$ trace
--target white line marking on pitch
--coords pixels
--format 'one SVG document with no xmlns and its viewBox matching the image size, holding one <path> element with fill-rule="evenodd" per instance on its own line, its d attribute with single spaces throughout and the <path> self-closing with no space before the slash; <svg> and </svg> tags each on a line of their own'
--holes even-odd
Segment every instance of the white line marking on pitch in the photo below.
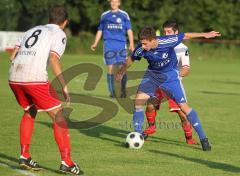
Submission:
<svg viewBox="0 0 240 176">
<path fill-rule="evenodd" d="M 17 172 L 27 176 L 38 176 L 36 174 L 30 173 L 30 172 L 18 169 L 16 167 L 10 166 L 6 164 L 0 162 L 0 166 L 7 167 Z"/>
</svg>

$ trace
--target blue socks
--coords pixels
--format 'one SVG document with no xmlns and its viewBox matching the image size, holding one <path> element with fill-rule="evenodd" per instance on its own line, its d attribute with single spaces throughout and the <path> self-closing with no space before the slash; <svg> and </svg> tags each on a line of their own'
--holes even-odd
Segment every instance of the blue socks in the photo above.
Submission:
<svg viewBox="0 0 240 176">
<path fill-rule="evenodd" d="M 113 95 L 115 93 L 114 80 L 114 75 L 112 74 L 107 74 L 107 78 L 108 88 L 111 95 Z"/>
<path fill-rule="evenodd" d="M 140 133 L 140 134 L 142 133 L 142 129 L 144 121 L 144 110 L 142 109 L 136 109 L 133 114 L 133 123 L 134 131 Z"/>
<path fill-rule="evenodd" d="M 206 136 L 203 129 L 200 121 L 198 117 L 197 112 L 193 109 L 187 114 L 187 118 L 191 124 L 193 128 L 194 128 L 198 135 L 201 142 L 205 137 L 206 139 Z"/>
</svg>

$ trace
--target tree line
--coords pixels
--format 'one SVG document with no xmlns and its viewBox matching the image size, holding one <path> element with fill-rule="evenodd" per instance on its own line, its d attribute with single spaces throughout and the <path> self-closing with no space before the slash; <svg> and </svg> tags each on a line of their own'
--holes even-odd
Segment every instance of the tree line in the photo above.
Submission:
<svg viewBox="0 0 240 176">
<path fill-rule="evenodd" d="M 195 31 L 208 31 L 213 29 L 221 32 L 223 37 L 226 39 L 240 39 L 239 31 L 240 27 L 240 0 L 122 0 L 121 9 L 127 11 L 131 19 L 133 29 L 135 33 L 142 27 L 147 25 L 155 27 L 156 29 L 160 29 L 163 22 L 168 19 L 175 19 L 179 22 L 181 30 L 190 32 Z M 67 8 L 69 12 L 69 29 L 73 35 L 78 35 L 81 31 L 87 31 L 95 34 L 100 19 L 101 13 L 109 9 L 109 4 L 107 0 L 0 0 L 0 16 L 1 20 L 0 27 L 0 31 L 24 31 L 36 25 L 47 23 L 48 13 L 48 8 L 54 4 L 64 4 Z"/>
</svg>

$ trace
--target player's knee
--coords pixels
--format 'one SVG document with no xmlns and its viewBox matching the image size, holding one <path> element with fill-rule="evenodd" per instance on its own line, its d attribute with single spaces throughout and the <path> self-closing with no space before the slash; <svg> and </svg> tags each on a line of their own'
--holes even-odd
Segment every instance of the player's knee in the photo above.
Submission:
<svg viewBox="0 0 240 176">
<path fill-rule="evenodd" d="M 108 68 L 108 74 L 113 74 L 113 65 L 109 65 L 107 66 Z"/>
<path fill-rule="evenodd" d="M 29 113 L 32 118 L 35 118 L 37 114 L 37 110 L 35 106 L 31 106 L 27 112 Z"/>
<path fill-rule="evenodd" d="M 57 108 L 47 112 L 49 116 L 50 116 L 53 121 L 60 120 L 58 119 L 64 118 L 63 111 L 62 112 L 62 107 L 58 108 Z"/>
<path fill-rule="evenodd" d="M 142 99 L 136 99 L 134 103 L 135 108 L 143 108 L 144 105 L 146 101 Z"/>
<path fill-rule="evenodd" d="M 147 104 L 146 111 L 147 112 L 151 112 L 156 111 L 156 109 L 154 105 L 152 104 Z"/>
<path fill-rule="evenodd" d="M 152 97 L 148 99 L 150 100 L 147 101 L 147 106 L 146 111 L 149 112 L 155 111 L 159 109 L 160 102 L 159 101 L 156 97 Z"/>
<path fill-rule="evenodd" d="M 181 109 L 182 112 L 186 115 L 190 112 L 192 108 L 186 103 L 180 103 L 178 104 Z"/>
</svg>

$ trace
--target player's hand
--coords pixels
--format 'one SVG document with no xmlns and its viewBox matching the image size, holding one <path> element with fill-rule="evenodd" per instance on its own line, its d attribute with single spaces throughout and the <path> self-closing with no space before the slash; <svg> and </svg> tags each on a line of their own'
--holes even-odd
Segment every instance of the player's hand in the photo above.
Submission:
<svg viewBox="0 0 240 176">
<path fill-rule="evenodd" d="M 210 31 L 212 32 L 205 33 L 204 37 L 207 38 L 212 38 L 217 37 L 222 35 L 220 33 L 215 31 Z"/>
<path fill-rule="evenodd" d="M 132 53 L 134 50 L 134 46 L 131 46 L 130 44 L 129 49 Z"/>
<path fill-rule="evenodd" d="M 97 47 L 97 43 L 96 45 L 95 43 L 91 45 L 91 50 L 94 51 L 95 51 Z"/>
<path fill-rule="evenodd" d="M 66 85 L 63 89 L 63 94 L 66 101 L 66 106 L 69 107 L 71 102 L 70 97 L 67 86 Z"/>
</svg>

